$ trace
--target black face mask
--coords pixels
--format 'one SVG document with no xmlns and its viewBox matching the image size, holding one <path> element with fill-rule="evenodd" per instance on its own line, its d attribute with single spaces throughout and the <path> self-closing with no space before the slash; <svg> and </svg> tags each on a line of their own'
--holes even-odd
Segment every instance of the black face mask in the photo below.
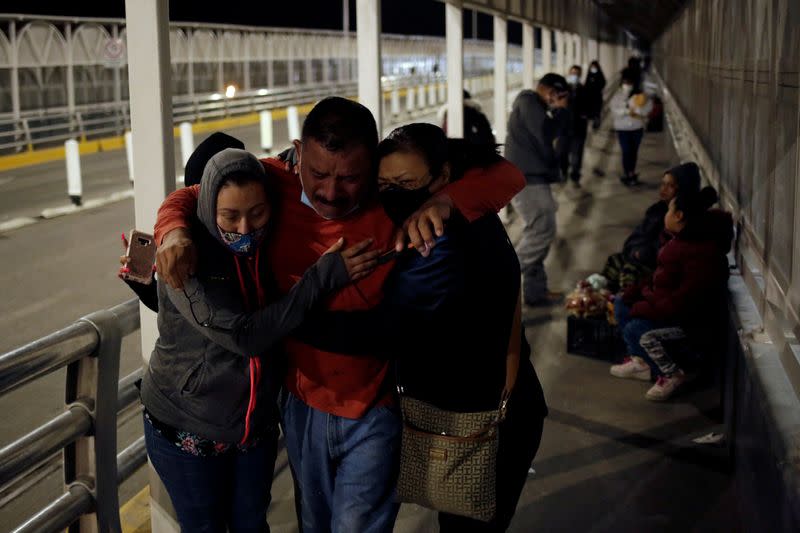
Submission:
<svg viewBox="0 0 800 533">
<path fill-rule="evenodd" d="M 395 224 L 399 226 L 432 196 L 427 186 L 411 190 L 392 185 L 380 192 L 379 197 L 381 203 L 385 211 L 389 217 Z"/>
</svg>

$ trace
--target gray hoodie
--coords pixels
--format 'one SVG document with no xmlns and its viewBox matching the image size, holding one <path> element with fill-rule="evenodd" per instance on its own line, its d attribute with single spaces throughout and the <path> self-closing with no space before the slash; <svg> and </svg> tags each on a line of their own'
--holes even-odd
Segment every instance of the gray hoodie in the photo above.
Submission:
<svg viewBox="0 0 800 533">
<path fill-rule="evenodd" d="M 553 142 L 556 136 L 556 123 L 548 114 L 547 107 L 537 93 L 531 90 L 522 90 L 514 101 L 508 123 L 504 154 L 507 159 L 522 171 L 529 185 L 547 184 L 559 181 L 558 159 L 553 146 Z"/>
<path fill-rule="evenodd" d="M 256 406 L 250 417 L 250 435 L 254 436 L 276 423 L 275 412 L 276 396 L 284 376 L 278 342 L 300 325 L 308 312 L 331 292 L 347 284 L 349 277 L 340 253 L 324 255 L 304 275 L 288 294 L 249 314 L 241 296 L 240 283 L 252 291 L 253 279 L 240 280 L 235 261 L 240 263 L 239 271 L 249 272 L 246 262 L 255 261 L 262 285 L 268 285 L 269 271 L 265 260 L 235 256 L 222 241 L 216 222 L 216 205 L 218 192 L 227 176 L 243 173 L 255 175 L 267 182 L 270 178 L 257 158 L 243 150 L 226 149 L 213 157 L 206 166 L 202 179 L 193 239 L 198 249 L 197 275 L 187 282 L 183 290 L 174 290 L 164 283 L 158 283 L 159 309 L 158 320 L 159 336 L 143 379 L 141 392 L 142 402 L 155 419 L 176 429 L 192 432 L 209 439 L 224 442 L 238 442 L 243 438 L 250 397 L 250 357 L 258 357 L 261 365 L 261 383 L 256 392 Z M 264 242 L 257 254 L 266 256 Z"/>
</svg>

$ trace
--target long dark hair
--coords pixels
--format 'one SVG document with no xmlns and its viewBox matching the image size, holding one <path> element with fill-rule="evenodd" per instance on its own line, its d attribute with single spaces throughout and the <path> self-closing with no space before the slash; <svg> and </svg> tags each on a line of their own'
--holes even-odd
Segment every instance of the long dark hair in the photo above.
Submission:
<svg viewBox="0 0 800 533">
<path fill-rule="evenodd" d="M 395 128 L 378 146 L 378 159 L 397 152 L 414 153 L 418 154 L 426 161 L 431 175 L 435 178 L 441 176 L 445 163 L 450 163 L 450 182 L 460 179 L 469 170 L 473 168 L 486 168 L 502 160 L 498 152 L 498 145 L 486 143 L 481 144 L 471 143 L 463 139 L 448 138 L 440 127 L 426 123 L 414 123 Z"/>
</svg>

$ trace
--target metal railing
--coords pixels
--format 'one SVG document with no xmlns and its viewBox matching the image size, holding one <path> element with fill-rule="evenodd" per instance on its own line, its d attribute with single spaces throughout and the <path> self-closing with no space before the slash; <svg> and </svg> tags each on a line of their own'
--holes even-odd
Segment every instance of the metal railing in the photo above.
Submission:
<svg viewBox="0 0 800 533">
<path fill-rule="evenodd" d="M 142 375 L 141 368 L 119 381 L 121 339 L 139 329 L 139 301 L 134 299 L 109 309 L 95 312 L 59 331 L 0 356 L 0 395 L 6 394 L 22 386 L 66 367 L 66 396 L 64 412 L 37 428 L 0 449 L 0 487 L 22 481 L 56 453 L 62 453 L 65 490 L 63 494 L 15 529 L 13 533 L 58 532 L 77 522 L 79 531 L 121 532 L 119 512 L 118 486 L 147 462 L 143 436 L 117 455 L 117 421 L 120 414 L 139 408 L 136 382 Z"/>
<path fill-rule="evenodd" d="M 16 120 L 9 114 L 0 114 L 0 155 L 9 154 L 61 145 L 68 139 L 86 140 L 123 135 L 130 127 L 130 110 L 128 101 L 116 103 L 106 103 L 76 106 L 73 114 L 65 107 L 23 112 L 20 119 Z M 185 122 L 200 122 L 245 115 L 265 110 L 278 109 L 313 102 L 330 95 L 357 95 L 357 82 L 321 84 L 315 83 L 302 86 L 240 91 L 232 98 L 216 93 L 193 96 L 178 96 L 173 98 L 173 121 L 175 125 Z M 422 85 L 446 83 L 445 76 L 424 74 L 415 76 L 385 77 L 382 83 L 383 92 L 387 93 L 397 88 L 412 88 Z M 509 88 L 521 85 L 521 75 L 509 72 Z M 464 80 L 480 80 L 492 76 L 488 73 L 475 73 Z M 491 90 L 491 84 L 485 84 L 485 90 Z"/>
</svg>

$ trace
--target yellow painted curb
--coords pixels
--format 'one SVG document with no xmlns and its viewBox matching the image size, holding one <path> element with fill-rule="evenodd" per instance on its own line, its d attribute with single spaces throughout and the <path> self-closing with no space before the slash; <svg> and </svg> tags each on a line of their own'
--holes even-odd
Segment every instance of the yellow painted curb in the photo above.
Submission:
<svg viewBox="0 0 800 533">
<path fill-rule="evenodd" d="M 0 172 L 56 161 L 63 160 L 65 156 L 64 146 L 36 150 L 32 150 L 17 154 L 0 156 Z M 193 133 L 203 133 L 231 128 L 247 126 L 258 124 L 259 120 L 259 113 L 249 113 L 249 114 L 233 117 L 193 123 L 192 128 Z M 125 145 L 124 136 L 113 136 L 89 141 L 83 140 L 79 141 L 79 153 L 83 155 L 123 149 Z M 274 120 L 285 119 L 287 114 L 286 107 L 272 110 Z M 303 115 L 308 114 L 315 104 L 310 103 L 298 106 L 298 114 Z M 180 133 L 179 126 L 175 126 L 172 131 L 175 138 L 179 137 Z M 391 97 L 391 91 L 383 91 L 384 99 Z M 407 89 L 399 89 L 400 96 L 404 97 L 407 93 Z M 357 97 L 350 95 L 348 98 L 358 101 Z"/>
<path fill-rule="evenodd" d="M 150 500 L 150 491 L 149 484 L 120 508 L 120 516 L 122 531 L 124 533 L 151 533 L 150 510 L 149 504 Z"/>
</svg>

